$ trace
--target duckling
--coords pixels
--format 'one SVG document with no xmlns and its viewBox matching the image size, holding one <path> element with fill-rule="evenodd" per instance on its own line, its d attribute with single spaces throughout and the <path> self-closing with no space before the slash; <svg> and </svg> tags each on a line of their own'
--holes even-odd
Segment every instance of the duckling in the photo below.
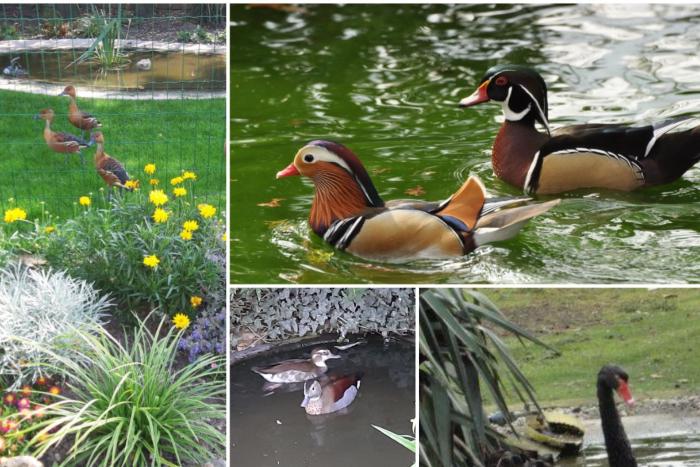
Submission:
<svg viewBox="0 0 700 467">
<path fill-rule="evenodd" d="M 50 126 L 54 118 L 54 111 L 49 108 L 41 111 L 33 118 L 43 120 L 46 122 L 43 134 L 44 139 L 49 148 L 56 152 L 66 154 L 64 162 L 68 163 L 68 154 L 77 154 L 81 157 L 81 162 L 84 166 L 85 161 L 81 150 L 94 145 L 94 140 L 86 141 L 81 138 L 71 134 L 63 132 L 55 132 L 51 130 Z"/>
<path fill-rule="evenodd" d="M 83 138 L 86 130 L 90 132 L 94 129 L 102 126 L 101 122 L 94 116 L 79 109 L 76 102 L 76 91 L 73 85 L 68 85 L 58 96 L 70 96 L 69 112 L 68 117 L 71 124 L 82 131 Z"/>
<path fill-rule="evenodd" d="M 330 359 L 337 359 L 341 357 L 324 348 L 316 348 L 312 350 L 310 359 L 293 359 L 284 361 L 265 367 L 253 367 L 252 370 L 260 375 L 269 382 L 276 383 L 295 383 L 304 381 L 315 378 L 325 373 L 328 369 L 326 361 Z"/>
</svg>

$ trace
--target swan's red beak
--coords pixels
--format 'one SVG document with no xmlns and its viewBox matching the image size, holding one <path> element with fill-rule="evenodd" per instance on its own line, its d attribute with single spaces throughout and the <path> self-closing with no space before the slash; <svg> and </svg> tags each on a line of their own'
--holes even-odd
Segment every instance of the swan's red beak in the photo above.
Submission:
<svg viewBox="0 0 700 467">
<path fill-rule="evenodd" d="M 490 80 L 487 80 L 481 84 L 477 90 L 469 96 L 462 99 L 459 103 L 460 107 L 464 108 L 479 104 L 490 100 L 488 95 L 487 90 Z"/>
<path fill-rule="evenodd" d="M 633 406 L 635 402 L 630 390 L 627 382 L 621 379 L 620 378 L 617 391 L 620 396 L 625 402 L 629 406 Z"/>
<path fill-rule="evenodd" d="M 284 169 L 277 172 L 276 177 L 278 179 L 284 177 L 291 176 L 300 175 L 300 173 L 294 164 L 295 163 L 292 163 Z"/>
</svg>

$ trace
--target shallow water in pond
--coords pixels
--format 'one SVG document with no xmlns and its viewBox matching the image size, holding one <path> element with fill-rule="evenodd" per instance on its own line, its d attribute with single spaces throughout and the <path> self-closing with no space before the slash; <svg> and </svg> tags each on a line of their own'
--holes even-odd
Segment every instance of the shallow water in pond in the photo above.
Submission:
<svg viewBox="0 0 700 467">
<path fill-rule="evenodd" d="M 77 86 L 84 85 L 102 89 L 137 91 L 162 91 L 166 90 L 179 91 L 221 91 L 226 89 L 226 69 L 225 54 L 198 54 L 174 52 L 166 53 L 126 51 L 130 62 L 122 69 L 103 72 L 97 64 L 89 62 L 71 65 L 84 50 L 64 51 L 47 51 L 38 52 L 22 52 L 10 54 L 0 54 L 0 63 L 3 69 L 13 57 L 19 57 L 22 68 L 29 73 L 27 77 L 16 79 L 21 80 L 28 79 L 43 82 L 72 84 Z M 138 60 L 149 59 L 151 63 L 151 70 L 139 70 L 136 65 Z"/>
<path fill-rule="evenodd" d="M 695 467 L 700 466 L 700 434 L 693 435 L 673 436 L 632 440 L 632 448 L 638 463 L 639 467 Z M 565 467 L 583 466 L 590 467 L 608 467 L 607 456 L 604 445 L 591 445 L 586 448 L 583 455 L 575 459 L 570 459 L 562 461 L 556 464 Z"/>
<path fill-rule="evenodd" d="M 498 62 L 527 64 L 541 71 L 549 87 L 550 117 L 554 127 L 583 122 L 646 122 L 673 116 L 700 115 L 699 5 L 543 5 L 310 5 L 295 13 L 233 5 L 231 30 L 232 136 L 232 280 L 237 283 L 299 282 L 306 283 L 410 283 L 697 282 L 700 275 L 700 168 L 690 169 L 680 182 L 627 194 L 593 190 L 567 194 L 559 207 L 529 223 L 516 239 L 480 249 L 466 257 L 392 265 L 366 261 L 335 251 L 310 231 L 306 223 L 312 197 L 312 185 L 295 177 L 275 180 L 275 173 L 289 164 L 297 150 L 309 139 L 326 138 L 343 142 L 359 155 L 384 199 L 410 197 L 411 192 L 432 200 L 445 199 L 472 173 L 482 177 L 491 195 L 520 195 L 520 191 L 493 177 L 489 154 L 501 117 L 500 105 L 488 104 L 460 110 L 456 103 L 474 90 L 485 70 Z"/>
<path fill-rule="evenodd" d="M 329 361 L 329 375 L 341 375 L 359 371 L 364 372 L 357 398 L 344 412 L 318 416 L 308 416 L 300 405 L 303 399 L 303 389 L 266 395 L 262 388 L 265 381 L 249 369 L 253 366 L 261 366 L 292 358 L 308 358 L 310 348 L 286 352 L 270 354 L 231 366 L 231 465 L 265 467 L 279 466 L 336 467 L 376 466 L 389 467 L 405 467 L 412 464 L 413 456 L 409 451 L 388 438 L 371 426 L 376 425 L 400 434 L 411 434 L 411 420 L 414 416 L 414 346 L 401 342 L 393 342 L 386 345 L 379 338 L 373 338 L 367 344 L 342 351 L 331 349 L 344 357 Z"/>
</svg>

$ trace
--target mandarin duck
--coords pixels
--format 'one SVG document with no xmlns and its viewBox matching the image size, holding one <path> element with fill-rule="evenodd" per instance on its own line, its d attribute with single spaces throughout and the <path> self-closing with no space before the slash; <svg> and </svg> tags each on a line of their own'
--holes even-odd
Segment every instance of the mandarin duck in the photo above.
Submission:
<svg viewBox="0 0 700 467">
<path fill-rule="evenodd" d="M 455 194 L 441 202 L 428 202 L 409 200 L 382 201 L 359 157 L 340 143 L 318 140 L 309 143 L 299 150 L 289 166 L 277 173 L 277 179 L 298 174 L 311 178 L 316 187 L 309 220 L 312 230 L 333 246 L 364 258 L 395 262 L 424 258 L 443 258 L 463 255 L 486 243 L 508 239 L 516 235 L 527 220 L 548 210 L 560 201 L 554 200 L 541 204 L 513 207 L 524 202 L 527 198 L 486 200 L 485 188 L 477 177 L 470 177 Z"/>
<path fill-rule="evenodd" d="M 86 141 L 81 138 L 71 134 L 63 132 L 53 132 L 50 127 L 54 117 L 54 111 L 51 109 L 44 109 L 37 114 L 34 118 L 43 120 L 46 122 L 43 134 L 44 139 L 49 148 L 56 152 L 62 153 L 66 154 L 65 159 L 66 164 L 68 160 L 68 154 L 79 154 L 83 166 L 85 163 L 84 157 L 81 150 L 94 145 L 94 140 Z"/>
<path fill-rule="evenodd" d="M 501 103 L 505 119 L 492 146 L 492 163 L 495 174 L 506 182 L 523 189 L 528 194 L 552 194 L 583 188 L 601 188 L 624 191 L 673 182 L 700 160 L 700 126 L 683 131 L 668 133 L 671 129 L 689 120 L 684 118 L 671 119 L 645 126 L 631 126 L 616 124 L 586 124 L 567 126 L 551 131 L 548 118 L 547 89 L 544 79 L 535 71 L 527 67 L 511 65 L 501 65 L 488 69 L 475 93 L 459 101 L 460 107 L 468 107 L 492 100 Z M 540 132 L 535 126 L 538 121 L 547 132 Z"/>
<path fill-rule="evenodd" d="M 319 415 L 332 413 L 343 409 L 347 407 L 355 400 L 360 388 L 362 373 L 357 373 L 340 377 L 330 377 L 326 381 L 312 380 L 306 381 L 304 385 L 304 398 L 301 405 L 309 415 Z"/>
<path fill-rule="evenodd" d="M 79 109 L 76 102 L 76 93 L 75 88 L 71 85 L 65 87 L 63 91 L 58 96 L 69 96 L 70 100 L 68 118 L 71 124 L 82 131 L 83 131 L 83 137 L 85 131 L 92 132 L 93 129 L 103 126 L 97 118 L 90 114 Z"/>
<path fill-rule="evenodd" d="M 319 377 L 325 373 L 328 369 L 326 361 L 330 359 L 337 359 L 341 357 L 324 348 L 316 348 L 312 350 L 310 359 L 292 359 L 276 363 L 266 367 L 254 367 L 250 370 L 259 374 L 266 380 L 272 383 L 296 383 Z"/>
<path fill-rule="evenodd" d="M 115 186 L 130 191 L 134 190 L 125 184 L 131 179 L 123 164 L 119 161 L 113 158 L 104 152 L 104 138 L 102 133 L 98 131 L 93 134 L 93 139 L 96 144 L 96 150 L 94 159 L 96 170 L 100 176 L 110 188 Z"/>
</svg>

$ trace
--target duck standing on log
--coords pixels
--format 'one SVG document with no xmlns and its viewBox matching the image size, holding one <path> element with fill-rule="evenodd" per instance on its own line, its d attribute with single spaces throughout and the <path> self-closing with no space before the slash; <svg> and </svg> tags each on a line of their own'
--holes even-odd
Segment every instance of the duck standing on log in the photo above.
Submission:
<svg viewBox="0 0 700 467">
<path fill-rule="evenodd" d="M 700 125 L 688 130 L 669 133 L 675 127 L 688 121 L 688 118 L 675 118 L 644 126 L 631 126 L 616 124 L 586 124 L 567 126 L 552 131 L 549 124 L 546 83 L 539 73 L 527 67 L 512 65 L 501 65 L 490 68 L 483 77 L 477 91 L 459 102 L 460 107 L 469 107 L 492 100 L 501 103 L 505 119 L 494 141 L 492 149 L 492 163 L 495 174 L 506 182 L 523 189 L 528 194 L 553 194 L 584 188 L 600 188 L 623 191 L 669 183 L 675 181 L 700 160 Z M 546 132 L 538 131 L 536 123 L 542 124 Z"/>
</svg>

